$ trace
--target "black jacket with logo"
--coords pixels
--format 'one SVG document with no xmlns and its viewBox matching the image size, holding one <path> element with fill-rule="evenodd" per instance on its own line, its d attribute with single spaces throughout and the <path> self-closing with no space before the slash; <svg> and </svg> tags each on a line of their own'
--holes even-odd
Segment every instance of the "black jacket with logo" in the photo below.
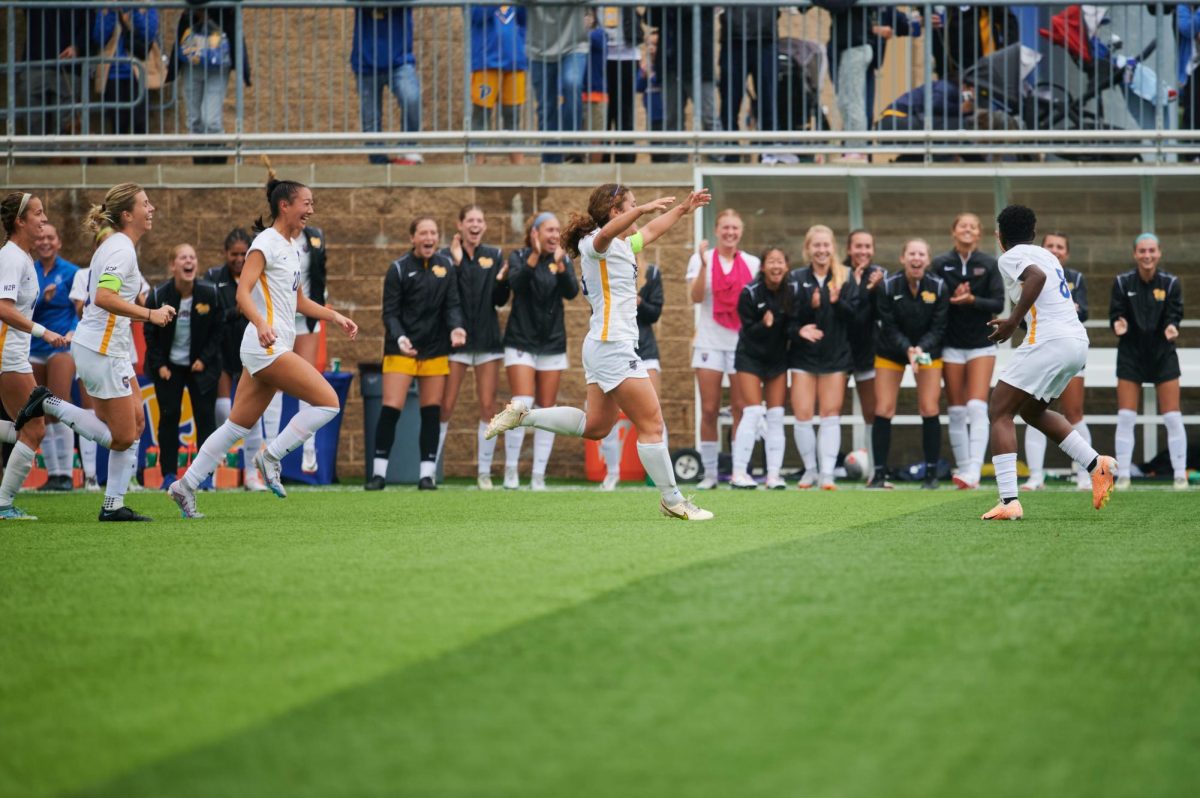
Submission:
<svg viewBox="0 0 1200 798">
<path fill-rule="evenodd" d="M 786 368 L 788 356 L 788 324 L 791 307 L 795 300 L 791 295 L 792 289 L 786 277 L 778 289 L 773 292 L 768 289 L 761 273 L 740 291 L 737 308 L 741 326 L 738 338 L 736 356 L 749 358 L 770 370 Z M 764 317 L 769 310 L 773 317 L 772 325 L 768 327 L 764 322 Z"/>
<path fill-rule="evenodd" d="M 236 302 L 237 282 L 228 265 L 211 267 L 205 274 L 205 279 L 214 285 L 218 293 L 222 315 L 221 334 L 221 365 L 223 370 L 236 378 L 242 370 L 242 364 L 240 358 L 240 346 L 244 332 L 248 322 L 240 312 Z"/>
<path fill-rule="evenodd" d="M 449 258 L 436 253 L 428 259 L 422 259 L 411 252 L 392 263 L 385 278 L 382 316 L 386 330 L 384 355 L 401 355 L 398 338 L 407 337 L 421 360 L 450 355 L 450 331 L 464 325 L 457 282 L 453 273 L 454 266 Z"/>
<path fill-rule="evenodd" d="M 664 293 L 661 268 L 651 264 L 646 267 L 646 281 L 639 290 L 640 301 L 636 312 L 639 331 L 639 339 L 636 351 L 640 359 L 659 359 L 660 356 L 653 324 L 657 323 L 661 315 L 664 302 Z"/>
<path fill-rule="evenodd" d="M 1123 316 L 1128 324 L 1127 333 L 1119 338 L 1118 356 L 1158 356 L 1175 349 L 1176 343 L 1165 340 L 1164 333 L 1167 326 L 1173 324 L 1178 328 L 1183 318 L 1183 300 L 1181 283 L 1175 275 L 1159 269 L 1148 282 L 1141 279 L 1137 269 L 1118 275 L 1114 280 L 1110 303 L 1110 325 Z"/>
<path fill-rule="evenodd" d="M 864 269 L 862 275 L 862 283 L 855 282 L 860 302 L 857 303 L 858 317 L 849 329 L 849 341 L 856 368 L 870 369 L 869 363 L 873 363 L 878 317 L 875 300 L 888 274 L 887 270 L 876 264 L 871 264 Z M 864 285 L 874 271 L 882 273 L 883 277 L 874 289 L 868 290 Z M 848 265 L 850 272 L 849 280 L 854 280 L 853 271 Z"/>
<path fill-rule="evenodd" d="M 190 330 L 189 366 L 198 360 L 204 364 L 204 370 L 196 374 L 197 385 L 216 384 L 222 370 L 223 319 L 224 312 L 216 284 L 203 279 L 196 279 L 193 287 Z M 163 327 L 147 324 L 143 325 L 146 348 L 143 371 L 146 376 L 156 377 L 159 367 L 180 368 L 169 361 L 177 322 L 177 317 Z M 150 291 L 146 305 L 150 310 L 169 305 L 178 311 L 182 299 L 172 278 Z"/>
<path fill-rule="evenodd" d="M 319 305 L 324 305 L 326 300 L 326 247 L 323 233 L 320 228 L 305 226 L 302 235 L 310 253 L 310 259 L 308 277 L 308 286 L 306 296 Z M 320 320 L 306 317 L 306 323 L 307 331 L 298 329 L 297 334 L 312 333 Z"/>
<path fill-rule="evenodd" d="M 551 273 L 553 253 L 544 253 L 534 268 L 526 264 L 531 249 L 523 248 L 510 253 L 507 282 L 512 294 L 512 306 L 504 337 L 504 346 L 539 355 L 561 354 L 566 352 L 566 338 L 563 301 L 572 299 L 580 293 L 574 265 L 568 257 L 564 261 L 565 268 L 557 274 Z"/>
<path fill-rule="evenodd" d="M 857 287 L 851 278 L 841 286 L 838 301 L 831 304 L 829 296 L 830 279 L 826 279 L 821 286 L 809 266 L 792 271 L 788 278 L 792 294 L 788 326 L 788 367 L 818 374 L 852 371 L 853 363 L 849 340 L 849 330 L 857 322 L 859 297 Z M 810 323 L 816 324 L 825 334 L 819 342 L 809 342 L 799 337 L 800 328 Z M 814 291 L 820 291 L 820 308 L 812 309 L 811 298 Z"/>
<path fill-rule="evenodd" d="M 1003 311 L 1005 299 L 1003 281 L 995 258 L 978 250 L 973 251 L 964 265 L 957 251 L 952 250 L 935 258 L 928 272 L 945 281 L 948 295 L 952 297 L 959 284 L 966 282 L 975 298 L 974 303 L 967 305 L 950 305 L 944 344 L 946 347 L 972 349 L 992 346 L 989 336 L 992 330 L 986 323 Z"/>
<path fill-rule="evenodd" d="M 924 275 L 913 293 L 903 272 L 897 272 L 878 285 L 875 294 L 875 302 L 879 320 L 876 336 L 876 352 L 878 356 L 902 365 L 908 363 L 908 347 L 917 346 L 936 360 L 942 356 L 949 309 L 949 294 L 946 282 L 929 274 Z"/>
<path fill-rule="evenodd" d="M 503 266 L 501 249 L 480 244 L 472 255 L 464 245 L 462 262 L 454 268 L 460 299 L 464 328 L 467 334 L 467 344 L 459 351 L 474 353 L 498 353 L 504 350 L 496 308 L 505 304 L 509 297 L 509 289 L 507 281 L 495 279 Z M 453 262 L 449 248 L 444 248 L 437 253 Z"/>
</svg>

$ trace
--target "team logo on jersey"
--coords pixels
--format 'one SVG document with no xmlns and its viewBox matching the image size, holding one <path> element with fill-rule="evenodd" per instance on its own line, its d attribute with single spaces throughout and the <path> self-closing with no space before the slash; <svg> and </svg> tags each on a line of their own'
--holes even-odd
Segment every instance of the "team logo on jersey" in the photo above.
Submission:
<svg viewBox="0 0 1200 798">
<path fill-rule="evenodd" d="M 311 247 L 314 249 L 319 249 L 322 245 L 322 241 L 320 237 L 312 237 L 310 241 L 311 241 Z"/>
<path fill-rule="evenodd" d="M 708 358 L 708 353 L 701 353 L 701 358 L 702 362 L 707 362 Z"/>
<path fill-rule="evenodd" d="M 1153 291 L 1154 300 L 1159 301 L 1164 301 L 1166 297 L 1166 291 L 1160 288 L 1156 288 Z"/>
<path fill-rule="evenodd" d="M 199 315 L 204 315 L 210 312 L 211 308 L 209 304 L 205 303 L 197 303 L 194 307 L 195 313 Z"/>
<path fill-rule="evenodd" d="M 1074 282 L 1068 282 L 1067 284 L 1069 290 L 1073 291 L 1076 287 Z"/>
<path fill-rule="evenodd" d="M 638 365 L 638 361 L 636 360 L 630 360 L 629 362 L 629 366 L 630 370 L 636 370 Z"/>
<path fill-rule="evenodd" d="M 438 265 L 434 265 L 431 270 L 435 277 L 440 278 L 444 278 L 447 273 L 446 269 L 442 266 Z"/>
<path fill-rule="evenodd" d="M 936 295 L 934 292 L 926 290 L 927 291 L 922 291 L 921 295 L 922 299 L 925 303 L 930 304 L 936 302 Z"/>
<path fill-rule="evenodd" d="M 478 263 L 480 267 L 486 269 L 490 269 L 494 264 L 494 259 L 490 257 L 484 257 L 478 258 Z"/>
</svg>

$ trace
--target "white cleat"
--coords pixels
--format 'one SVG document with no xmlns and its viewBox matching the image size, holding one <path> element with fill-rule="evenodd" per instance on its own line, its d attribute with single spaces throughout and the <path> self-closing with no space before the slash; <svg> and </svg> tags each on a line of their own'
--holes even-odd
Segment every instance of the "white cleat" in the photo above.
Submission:
<svg viewBox="0 0 1200 798">
<path fill-rule="evenodd" d="M 1092 485 L 1091 476 L 1085 471 L 1081 471 L 1076 478 L 1076 486 L 1078 491 L 1091 491 Z"/>
<path fill-rule="evenodd" d="M 530 482 L 530 491 L 545 492 L 547 489 L 545 482 L 545 475 L 532 474 Z"/>
<path fill-rule="evenodd" d="M 743 473 L 733 475 L 729 483 L 731 488 L 742 490 L 755 490 L 759 487 L 757 482 L 747 474 Z"/>
<path fill-rule="evenodd" d="M 816 476 L 813 472 L 806 470 L 801 477 L 797 484 L 797 489 L 803 490 L 807 490 L 812 488 L 816 482 Z"/>
<path fill-rule="evenodd" d="M 718 484 L 717 478 L 706 476 L 695 486 L 697 490 L 711 490 L 716 488 Z"/>
<path fill-rule="evenodd" d="M 85 492 L 101 492 L 102 490 L 94 476 L 92 477 L 86 477 L 83 488 Z"/>
<path fill-rule="evenodd" d="M 528 414 L 529 408 L 522 402 L 518 400 L 512 400 L 499 412 L 492 418 L 487 427 L 485 434 L 485 439 L 491 440 L 501 433 L 518 427 L 523 418 Z"/>
<path fill-rule="evenodd" d="M 1116 490 L 1121 490 L 1121 491 L 1130 489 L 1131 485 L 1131 478 L 1128 476 L 1119 476 L 1116 481 L 1114 486 Z"/>
<path fill-rule="evenodd" d="M 244 471 L 244 489 L 251 492 L 264 492 L 268 490 L 257 470 L 252 466 Z"/>
<path fill-rule="evenodd" d="M 520 488 L 519 474 L 517 467 L 506 467 L 504 476 L 503 485 L 504 489 L 509 490 L 516 490 Z"/>
<path fill-rule="evenodd" d="M 1045 485 L 1043 478 L 1035 478 L 1031 477 L 1023 484 L 1022 484 L 1020 489 L 1023 491 L 1035 491 L 1044 489 Z M 1090 479 L 1089 481 L 1089 490 L 1090 488 Z"/>
<path fill-rule="evenodd" d="M 255 455 L 253 462 L 267 488 L 279 498 L 287 498 L 287 493 L 281 481 L 281 466 L 279 462 L 267 457 L 265 449 Z"/>
<path fill-rule="evenodd" d="M 1185 491 L 1189 490 L 1188 477 L 1185 475 L 1174 477 L 1173 484 L 1173 489 L 1176 491 Z"/>
<path fill-rule="evenodd" d="M 303 451 L 302 462 L 302 472 L 308 474 L 317 474 L 319 466 L 315 447 L 305 447 Z"/>
<path fill-rule="evenodd" d="M 195 494 L 182 479 L 178 479 L 169 486 L 167 491 L 168 495 L 177 505 L 181 512 L 181 516 L 186 519 L 198 519 L 206 517 L 197 511 Z"/>
<path fill-rule="evenodd" d="M 605 492 L 610 492 L 615 491 L 620 479 L 619 474 L 607 474 L 599 487 L 599 490 Z"/>
<path fill-rule="evenodd" d="M 493 482 L 490 474 L 478 474 L 477 479 L 477 486 L 479 490 L 488 491 L 493 490 Z"/>
<path fill-rule="evenodd" d="M 673 506 L 668 506 L 664 500 L 660 500 L 660 512 L 666 517 L 689 521 L 703 521 L 710 520 L 714 517 L 713 513 L 698 507 L 688 498 Z"/>
<path fill-rule="evenodd" d="M 787 481 L 778 475 L 768 475 L 765 485 L 768 490 L 781 490 L 787 488 Z"/>
</svg>

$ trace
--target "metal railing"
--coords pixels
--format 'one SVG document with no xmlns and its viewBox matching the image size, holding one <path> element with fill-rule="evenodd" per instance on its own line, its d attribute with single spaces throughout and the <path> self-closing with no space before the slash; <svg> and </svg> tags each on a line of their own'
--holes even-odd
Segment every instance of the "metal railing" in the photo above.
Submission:
<svg viewBox="0 0 1200 798">
<path fill-rule="evenodd" d="M 815 158 L 929 160 L 1175 160 L 1200 155 L 1195 109 L 1180 102 L 1186 45 L 1200 28 L 1189 6 L 1119 2 L 1100 7 L 1039 4 L 893 5 L 867 0 L 836 13 L 807 4 L 583 2 L 489 5 L 468 1 L 217 0 L 198 7 L 176 0 L 127 4 L 9 0 L 0 11 L 6 17 L 5 152 L 9 160 L 60 157 L 248 157 L 262 152 L 411 161 L 429 156 L 539 158 L 546 162 L 602 160 L 798 162 Z M 116 8 L 129 11 L 116 53 L 105 53 L 95 18 Z M 147 88 L 147 60 L 157 58 L 172 72 L 162 88 Z M 106 92 L 97 92 L 93 73 L 100 62 L 112 64 Z M 149 29 L 159 47 L 150 49 L 131 32 Z"/>
</svg>

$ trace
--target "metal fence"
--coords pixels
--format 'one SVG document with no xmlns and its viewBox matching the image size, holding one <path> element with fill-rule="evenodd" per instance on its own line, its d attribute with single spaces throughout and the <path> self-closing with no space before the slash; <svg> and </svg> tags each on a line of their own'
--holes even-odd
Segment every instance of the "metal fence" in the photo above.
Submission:
<svg viewBox="0 0 1200 798">
<path fill-rule="evenodd" d="M 883 4 L 875 0 L 827 0 L 817 5 L 591 2 L 503 4 L 313 0 L 112 3 L 11 1 L 0 11 L 6 24 L 5 149 L 9 159 L 78 157 L 222 159 L 280 152 L 403 163 L 438 156 L 567 162 L 617 160 L 793 163 L 802 160 L 1191 160 L 1200 152 L 1196 120 L 1198 6 L 1120 2 L 1104 6 Z"/>
</svg>

